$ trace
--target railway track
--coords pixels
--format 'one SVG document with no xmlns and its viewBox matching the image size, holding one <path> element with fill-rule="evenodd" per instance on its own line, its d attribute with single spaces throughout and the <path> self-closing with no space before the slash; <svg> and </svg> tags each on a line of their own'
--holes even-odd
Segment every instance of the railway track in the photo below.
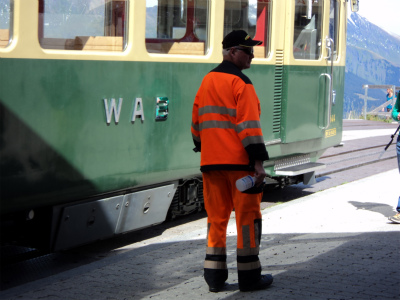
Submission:
<svg viewBox="0 0 400 300">
<path fill-rule="evenodd" d="M 336 173 L 361 167 L 397 158 L 395 150 L 395 144 L 391 144 L 389 148 L 385 151 L 386 144 L 382 144 L 374 146 L 361 148 L 328 155 L 322 156 L 319 161 L 323 163 L 328 167 L 326 169 L 316 174 L 316 177 L 320 177 L 330 175 Z M 375 151 L 376 149 L 380 149 L 379 151 Z"/>
<path fill-rule="evenodd" d="M 370 168 L 364 175 L 367 176 L 391 169 L 397 166 L 396 139 L 393 135 L 398 125 L 397 123 L 389 123 L 376 121 L 354 120 L 344 120 L 343 125 L 343 143 L 339 147 L 335 147 L 327 150 L 318 161 L 326 165 L 326 169 L 322 170 L 316 174 L 317 178 L 362 168 L 365 169 Z M 385 148 L 391 140 L 393 137 L 392 142 L 385 152 Z"/>
<path fill-rule="evenodd" d="M 348 154 L 365 150 L 375 149 L 379 148 L 383 148 L 387 145 L 383 144 L 382 145 L 378 145 L 369 147 L 364 147 L 366 148 L 360 149 L 352 150 L 339 153 L 328 155 L 322 155 L 320 159 L 330 158 L 331 157 L 335 157 L 343 155 Z"/>
</svg>

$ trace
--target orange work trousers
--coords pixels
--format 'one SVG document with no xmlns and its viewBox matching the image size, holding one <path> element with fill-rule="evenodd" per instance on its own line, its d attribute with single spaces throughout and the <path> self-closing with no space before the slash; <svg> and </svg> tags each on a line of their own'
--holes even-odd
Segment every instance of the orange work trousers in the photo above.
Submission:
<svg viewBox="0 0 400 300">
<path fill-rule="evenodd" d="M 248 194 L 240 192 L 236 187 L 236 180 L 245 176 L 254 174 L 254 172 L 242 171 L 209 171 L 203 173 L 203 186 L 204 202 L 208 217 L 207 249 L 204 267 L 204 277 L 209 286 L 220 286 L 227 280 L 228 276 L 226 261 L 226 232 L 229 219 L 234 208 L 237 228 L 237 267 L 238 271 L 239 287 L 244 288 L 261 279 L 261 265 L 258 257 L 261 234 L 261 216 L 260 205 L 262 197 L 262 193 L 254 194 Z"/>
</svg>

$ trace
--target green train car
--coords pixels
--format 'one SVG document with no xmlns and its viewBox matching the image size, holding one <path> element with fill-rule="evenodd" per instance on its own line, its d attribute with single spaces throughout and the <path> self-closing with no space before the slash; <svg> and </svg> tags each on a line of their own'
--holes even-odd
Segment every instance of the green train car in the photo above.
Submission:
<svg viewBox="0 0 400 300">
<path fill-rule="evenodd" d="M 203 76 L 222 61 L 222 38 L 233 29 L 243 29 L 264 44 L 256 47 L 252 67 L 245 72 L 253 82 L 261 103 L 261 120 L 265 143 L 271 159 L 264 164 L 267 174 L 285 184 L 302 181 L 311 184 L 315 181 L 314 172 L 324 166 L 317 162 L 324 150 L 341 143 L 347 9 L 351 6 L 344 0 L 141 0 L 76 0 L 50 1 L 0 0 L 0 128 L 1 242 L 41 247 L 57 251 L 163 222 L 168 215 L 174 217 L 202 209 L 202 185 L 198 154 L 194 153 L 190 130 L 192 103 Z"/>
</svg>

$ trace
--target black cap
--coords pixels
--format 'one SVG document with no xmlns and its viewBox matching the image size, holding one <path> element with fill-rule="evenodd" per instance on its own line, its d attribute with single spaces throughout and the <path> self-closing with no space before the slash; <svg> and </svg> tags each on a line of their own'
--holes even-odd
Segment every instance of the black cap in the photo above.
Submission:
<svg viewBox="0 0 400 300">
<path fill-rule="evenodd" d="M 234 30 L 225 36 L 222 43 L 223 45 L 223 49 L 225 49 L 237 46 L 251 47 L 262 44 L 262 41 L 253 40 L 244 30 Z"/>
</svg>

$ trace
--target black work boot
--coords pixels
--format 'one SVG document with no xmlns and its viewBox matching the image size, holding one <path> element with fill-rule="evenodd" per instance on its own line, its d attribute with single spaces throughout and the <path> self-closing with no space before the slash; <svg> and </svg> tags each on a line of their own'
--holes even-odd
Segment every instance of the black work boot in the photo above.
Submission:
<svg viewBox="0 0 400 300">
<path fill-rule="evenodd" d="M 255 283 L 245 287 L 239 287 L 241 292 L 247 292 L 251 291 L 260 290 L 264 289 L 271 285 L 273 281 L 273 278 L 271 274 L 264 274 L 266 275 L 261 275 L 261 277 L 259 281 Z"/>
</svg>

